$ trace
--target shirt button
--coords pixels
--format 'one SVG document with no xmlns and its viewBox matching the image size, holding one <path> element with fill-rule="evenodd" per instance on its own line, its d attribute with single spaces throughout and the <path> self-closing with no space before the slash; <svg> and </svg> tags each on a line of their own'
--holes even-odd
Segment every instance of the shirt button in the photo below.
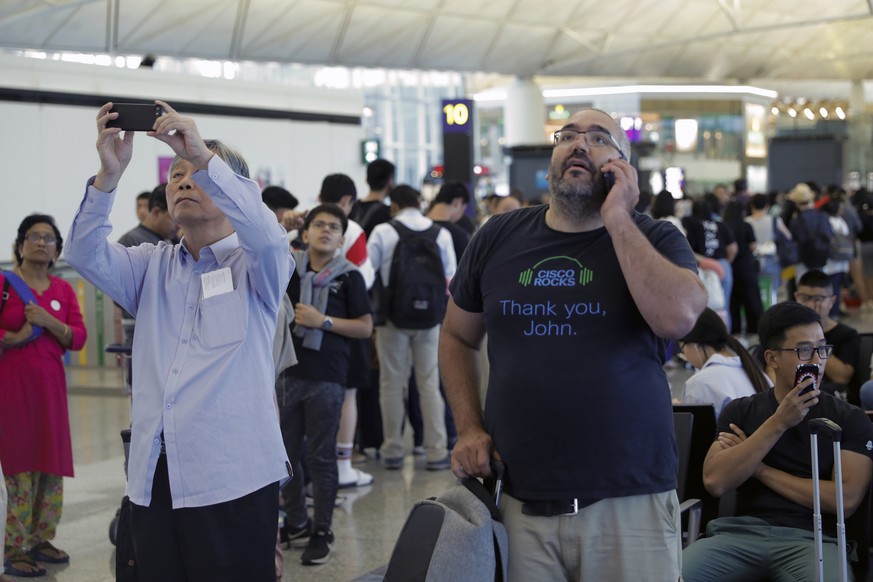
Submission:
<svg viewBox="0 0 873 582">
<path fill-rule="evenodd" d="M 180 342 L 184 345 L 188 343 L 187 340 L 184 339 Z"/>
<path fill-rule="evenodd" d="M 155 438 L 154 440 L 154 444 L 158 445 L 159 443 L 160 445 L 160 440 L 159 438 Z"/>
<path fill-rule="evenodd" d="M 187 307 L 189 311 L 194 309 L 194 306 L 192 305 L 188 305 Z"/>
<path fill-rule="evenodd" d="M 215 174 L 212 174 L 212 178 L 215 180 L 219 179 L 218 178 L 218 174 L 217 173 L 213 173 Z"/>
<path fill-rule="evenodd" d="M 200 271 L 196 270 L 194 272 L 195 275 L 199 275 L 200 273 Z"/>
<path fill-rule="evenodd" d="M 172 406 L 169 402 L 168 404 L 167 402 L 166 407 L 168 410 L 172 408 Z"/>
<path fill-rule="evenodd" d="M 178 374 L 178 369 L 173 369 L 172 372 L 174 374 Z"/>
</svg>

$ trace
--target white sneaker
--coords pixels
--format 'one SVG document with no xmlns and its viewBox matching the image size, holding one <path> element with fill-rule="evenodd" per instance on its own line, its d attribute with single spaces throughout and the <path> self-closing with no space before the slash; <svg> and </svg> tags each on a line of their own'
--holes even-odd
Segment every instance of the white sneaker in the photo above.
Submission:
<svg viewBox="0 0 873 582">
<path fill-rule="evenodd" d="M 338 486 L 339 489 L 341 489 L 367 486 L 372 484 L 374 480 L 373 475 L 352 467 L 350 472 L 340 476 Z"/>
</svg>

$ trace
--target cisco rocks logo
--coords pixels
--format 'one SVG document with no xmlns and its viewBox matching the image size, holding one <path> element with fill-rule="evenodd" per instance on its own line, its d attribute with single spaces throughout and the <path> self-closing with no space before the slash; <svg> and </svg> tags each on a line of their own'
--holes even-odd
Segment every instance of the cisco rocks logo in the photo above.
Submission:
<svg viewBox="0 0 873 582">
<path fill-rule="evenodd" d="M 540 287 L 566 287 L 583 286 L 593 281 L 593 271 L 585 267 L 576 259 L 566 256 L 556 256 L 541 260 L 532 267 L 521 272 L 519 276 L 519 283 L 525 287 L 531 286 Z"/>
</svg>

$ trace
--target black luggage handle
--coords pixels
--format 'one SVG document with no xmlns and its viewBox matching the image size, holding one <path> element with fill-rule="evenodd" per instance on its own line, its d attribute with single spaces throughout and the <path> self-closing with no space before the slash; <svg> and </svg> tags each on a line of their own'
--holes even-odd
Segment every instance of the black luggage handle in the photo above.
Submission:
<svg viewBox="0 0 873 582">
<path fill-rule="evenodd" d="M 842 429 L 838 424 L 827 418 L 816 418 L 809 421 L 809 426 L 811 434 L 817 434 L 821 431 L 827 433 L 831 437 L 834 442 L 841 442 Z"/>
</svg>

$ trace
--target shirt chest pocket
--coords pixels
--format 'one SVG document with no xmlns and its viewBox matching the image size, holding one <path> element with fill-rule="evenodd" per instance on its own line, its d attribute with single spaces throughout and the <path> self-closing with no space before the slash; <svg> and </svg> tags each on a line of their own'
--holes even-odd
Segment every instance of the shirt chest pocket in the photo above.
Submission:
<svg viewBox="0 0 873 582">
<path fill-rule="evenodd" d="M 246 305 L 239 289 L 201 300 L 200 311 L 199 334 L 203 345 L 210 348 L 216 348 L 241 342 L 245 338 L 247 328 Z"/>
</svg>

